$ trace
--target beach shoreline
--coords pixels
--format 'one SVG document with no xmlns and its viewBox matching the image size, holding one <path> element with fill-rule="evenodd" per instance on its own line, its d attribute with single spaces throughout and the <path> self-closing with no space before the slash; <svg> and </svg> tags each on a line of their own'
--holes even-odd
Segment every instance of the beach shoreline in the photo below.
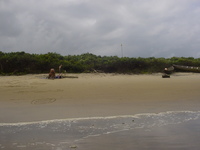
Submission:
<svg viewBox="0 0 200 150">
<path fill-rule="evenodd" d="M 132 115 L 144 113 L 155 113 L 171 111 L 198 111 L 200 107 L 199 97 L 200 81 L 200 74 L 190 73 L 177 73 L 166 79 L 162 78 L 162 74 L 144 75 L 133 75 L 111 74 L 97 73 L 99 74 L 66 74 L 66 76 L 75 76 L 79 78 L 67 78 L 50 80 L 44 78 L 48 75 L 43 74 L 18 76 L 0 76 L 0 96 L 1 94 L 0 103 L 0 123 L 6 123 L 29 122 L 48 120 L 73 118 L 96 117 L 118 116 L 125 115 Z"/>
</svg>

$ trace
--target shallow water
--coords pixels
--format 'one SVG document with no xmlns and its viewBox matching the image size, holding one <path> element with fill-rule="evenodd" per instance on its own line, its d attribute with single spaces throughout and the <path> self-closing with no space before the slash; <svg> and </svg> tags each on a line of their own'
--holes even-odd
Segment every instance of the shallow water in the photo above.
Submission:
<svg viewBox="0 0 200 150">
<path fill-rule="evenodd" d="M 34 122 L 14 123 L 0 123 L 0 149 L 21 150 L 21 149 L 44 150 L 55 150 L 78 149 L 97 149 L 95 150 L 111 149 L 150 149 L 199 149 L 200 145 L 198 140 L 200 137 L 200 111 L 183 111 L 179 112 L 166 112 L 155 114 L 141 114 L 125 116 L 96 117 L 88 118 L 79 118 L 56 120 Z"/>
</svg>

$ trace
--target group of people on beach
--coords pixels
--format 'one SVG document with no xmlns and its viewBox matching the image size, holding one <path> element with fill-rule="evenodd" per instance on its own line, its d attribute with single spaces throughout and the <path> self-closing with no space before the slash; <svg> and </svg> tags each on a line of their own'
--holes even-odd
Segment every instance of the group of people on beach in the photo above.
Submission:
<svg viewBox="0 0 200 150">
<path fill-rule="evenodd" d="M 59 75 L 56 76 L 56 73 L 54 68 L 51 68 L 49 74 L 48 79 L 62 78 L 61 73 L 61 71 L 62 63 L 59 67 Z"/>
</svg>

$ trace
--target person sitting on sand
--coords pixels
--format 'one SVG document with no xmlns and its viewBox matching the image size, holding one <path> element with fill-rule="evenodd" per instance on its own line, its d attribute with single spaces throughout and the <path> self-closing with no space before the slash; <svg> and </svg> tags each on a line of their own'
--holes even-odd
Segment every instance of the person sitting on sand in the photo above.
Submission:
<svg viewBox="0 0 200 150">
<path fill-rule="evenodd" d="M 55 71 L 52 67 L 52 69 L 50 69 L 50 72 L 48 78 L 50 79 L 54 79 L 55 77 Z"/>
</svg>

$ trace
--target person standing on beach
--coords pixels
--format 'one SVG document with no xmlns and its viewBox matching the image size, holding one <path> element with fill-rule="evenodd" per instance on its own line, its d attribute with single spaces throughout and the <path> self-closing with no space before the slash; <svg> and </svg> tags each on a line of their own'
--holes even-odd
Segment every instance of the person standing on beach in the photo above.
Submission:
<svg viewBox="0 0 200 150">
<path fill-rule="evenodd" d="M 62 63 L 59 67 L 59 73 L 61 76 L 61 73 Z"/>
</svg>

